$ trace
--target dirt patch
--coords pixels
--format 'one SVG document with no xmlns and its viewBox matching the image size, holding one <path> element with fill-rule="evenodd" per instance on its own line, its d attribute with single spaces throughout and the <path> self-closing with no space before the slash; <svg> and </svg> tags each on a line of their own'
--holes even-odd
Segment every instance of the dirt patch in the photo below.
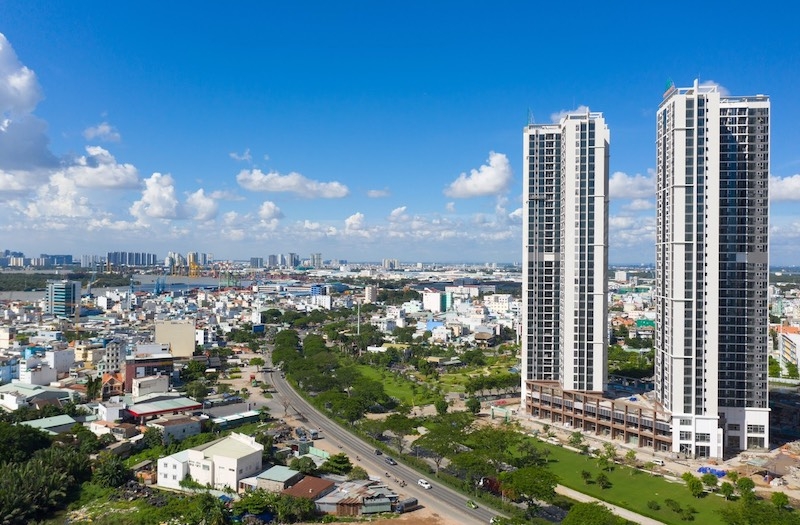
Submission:
<svg viewBox="0 0 800 525">
<path fill-rule="evenodd" d="M 389 518 L 383 519 L 379 518 L 371 519 L 365 519 L 360 521 L 346 522 L 337 522 L 337 525 L 361 525 L 372 522 L 384 525 L 460 525 L 460 522 L 450 519 L 446 519 L 437 514 L 425 509 L 419 509 L 409 513 L 401 515 L 395 518 Z"/>
</svg>

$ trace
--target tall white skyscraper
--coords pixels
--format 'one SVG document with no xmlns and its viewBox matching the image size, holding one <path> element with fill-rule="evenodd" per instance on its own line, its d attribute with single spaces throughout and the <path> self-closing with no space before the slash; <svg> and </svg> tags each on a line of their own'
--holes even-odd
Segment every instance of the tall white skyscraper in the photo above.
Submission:
<svg viewBox="0 0 800 525">
<path fill-rule="evenodd" d="M 671 417 L 673 451 L 701 457 L 722 457 L 724 448 L 734 450 L 768 447 L 767 335 L 768 251 L 769 99 L 764 95 L 737 97 L 725 96 L 717 86 L 695 84 L 688 88 L 670 88 L 664 95 L 657 114 L 657 197 L 656 282 L 655 391 L 657 400 Z"/>
<path fill-rule="evenodd" d="M 523 290 L 524 315 L 523 342 L 523 400 L 527 389 L 526 381 L 555 381 L 565 390 L 602 392 L 607 375 L 607 302 L 609 133 L 602 114 L 585 111 L 567 114 L 556 124 L 530 124 L 524 130 L 524 151 Z"/>
</svg>

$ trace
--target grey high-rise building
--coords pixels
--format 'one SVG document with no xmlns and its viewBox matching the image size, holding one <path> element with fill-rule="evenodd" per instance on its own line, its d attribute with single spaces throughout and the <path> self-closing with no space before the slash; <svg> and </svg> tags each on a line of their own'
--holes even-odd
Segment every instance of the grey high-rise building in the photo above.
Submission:
<svg viewBox="0 0 800 525">
<path fill-rule="evenodd" d="M 768 203 L 770 104 L 768 96 L 727 96 L 715 85 L 699 85 L 697 80 L 691 88 L 671 88 L 665 93 L 657 114 L 656 282 L 655 385 L 656 401 L 671 415 L 673 451 L 699 457 L 722 457 L 724 451 L 768 447 L 769 416 L 767 383 L 768 329 Z"/>
<path fill-rule="evenodd" d="M 527 389 L 526 381 L 555 381 L 565 390 L 602 392 L 607 379 L 607 342 L 608 190 L 610 134 L 602 114 L 586 111 L 567 114 L 556 124 L 530 124 L 524 130 L 524 140 L 523 299 L 523 400 Z"/>
</svg>

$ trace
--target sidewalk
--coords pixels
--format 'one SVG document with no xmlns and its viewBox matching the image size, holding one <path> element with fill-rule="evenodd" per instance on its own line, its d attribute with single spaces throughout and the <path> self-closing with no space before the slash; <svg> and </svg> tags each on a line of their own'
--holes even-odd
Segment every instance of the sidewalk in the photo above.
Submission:
<svg viewBox="0 0 800 525">
<path fill-rule="evenodd" d="M 641 525 L 662 525 L 663 522 L 655 520 L 629 510 L 619 507 L 598 499 L 561 485 L 557 485 L 556 490 L 558 494 L 563 495 L 580 502 L 585 502 L 589 503 L 596 502 L 608 508 L 612 513 L 629 521 Z"/>
</svg>

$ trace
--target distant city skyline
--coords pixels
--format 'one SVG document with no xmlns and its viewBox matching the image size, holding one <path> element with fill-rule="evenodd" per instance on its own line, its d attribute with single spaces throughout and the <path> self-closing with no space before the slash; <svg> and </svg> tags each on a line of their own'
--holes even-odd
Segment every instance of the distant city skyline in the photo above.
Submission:
<svg viewBox="0 0 800 525">
<path fill-rule="evenodd" d="M 692 14 L 650 6 L 585 5 L 577 16 L 570 5 L 431 5 L 413 1 L 402 6 L 362 2 L 350 8 L 322 2 L 280 5 L 251 2 L 190 11 L 180 4 L 141 2 L 134 5 L 10 0 L 0 3 L 0 200 L 5 205 L 0 227 L 5 247 L 30 253 L 100 254 L 121 249 L 159 253 L 201 251 L 236 260 L 287 252 L 356 261 L 402 260 L 449 263 L 522 263 L 522 154 L 518 132 L 530 123 L 556 122 L 563 113 L 585 107 L 600 108 L 611 130 L 609 260 L 611 264 L 652 264 L 655 259 L 655 114 L 670 78 L 680 85 L 716 83 L 725 92 L 770 95 L 775 116 L 771 124 L 771 265 L 788 265 L 800 260 L 800 221 L 793 210 L 800 198 L 800 155 L 797 148 L 800 111 L 793 88 L 800 82 L 800 45 L 789 18 L 743 4 L 693 6 Z M 768 27 L 755 38 L 731 38 L 729 27 L 739 23 L 745 11 L 752 27 Z M 532 43 L 559 41 L 555 45 L 527 60 Z M 697 20 L 714 21 L 698 28 Z"/>
</svg>

